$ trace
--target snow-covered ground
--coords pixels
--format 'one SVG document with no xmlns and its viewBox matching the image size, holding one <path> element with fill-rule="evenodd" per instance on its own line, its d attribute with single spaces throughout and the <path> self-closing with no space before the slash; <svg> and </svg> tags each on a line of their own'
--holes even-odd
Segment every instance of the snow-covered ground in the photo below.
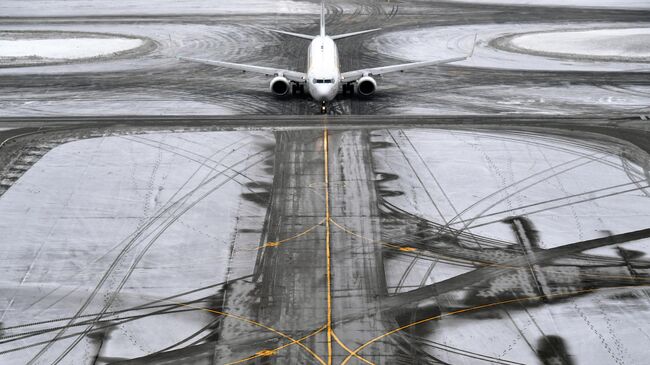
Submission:
<svg viewBox="0 0 650 365">
<path fill-rule="evenodd" d="M 538 6 L 567 7 L 595 8 L 622 9 L 646 9 L 650 8 L 650 2 L 643 0 L 545 0 L 541 1 L 529 0 L 444 0 L 448 2 L 458 2 L 480 4 L 520 5 Z"/>
<path fill-rule="evenodd" d="M 512 242 L 514 238 L 510 226 L 499 221 L 513 215 L 526 215 L 540 232 L 540 244 L 544 249 L 602 236 L 606 230 L 616 234 L 646 228 L 650 217 L 650 189 L 645 175 L 650 167 L 650 157 L 630 146 L 549 137 L 525 133 L 499 133 L 435 130 L 403 130 L 385 133 L 380 140 L 399 144 L 402 149 L 390 148 L 376 156 L 379 171 L 390 172 L 400 176 L 396 180 L 385 183 L 389 190 L 402 191 L 404 195 L 385 198 L 391 203 L 405 210 L 439 223 L 445 223 L 454 228 L 468 230 L 475 234 Z M 628 159 L 631 153 L 638 157 L 636 163 Z"/>
<path fill-rule="evenodd" d="M 619 32 L 612 29 L 629 28 L 649 28 L 648 23 L 594 23 L 572 24 L 542 23 L 520 24 L 511 23 L 507 24 L 490 24 L 440 27 L 406 30 L 382 34 L 373 39 L 367 46 L 372 51 L 408 60 L 431 60 L 455 57 L 471 52 L 474 37 L 478 38 L 472 59 L 454 63 L 455 66 L 477 67 L 503 69 L 573 71 L 631 71 L 650 72 L 650 62 L 619 62 L 615 60 L 580 60 L 520 52 L 507 48 L 508 44 L 507 39 L 524 33 L 539 32 L 556 32 L 560 38 L 564 40 L 562 32 L 584 31 L 598 29 L 596 36 L 602 36 L 609 28 L 611 33 Z M 600 52 L 605 52 L 607 45 L 599 45 Z M 628 40 L 625 44 L 632 44 L 635 40 Z M 648 50 L 647 43 L 642 49 Z M 614 52 L 621 48 L 615 48 Z"/>
<path fill-rule="evenodd" d="M 18 24 L 2 26 L 2 32 L 28 32 L 62 34 L 89 32 L 108 34 L 119 33 L 129 37 L 152 40 L 157 46 L 146 54 L 138 57 L 111 58 L 96 62 L 80 60 L 73 64 L 66 64 L 0 68 L 0 75 L 67 74 L 79 73 L 137 71 L 136 77 L 152 72 L 162 72 L 187 68 L 186 75 L 179 80 L 186 87 L 190 87 L 199 77 L 192 74 L 194 65 L 189 66 L 176 59 L 178 55 L 229 60 L 254 60 L 257 45 L 264 43 L 272 47 L 280 44 L 280 38 L 261 28 L 249 26 L 180 24 L 122 24 L 117 27 L 113 24 L 98 23 L 91 26 L 83 24 Z M 278 105 L 272 95 L 263 100 L 254 95 L 240 94 L 217 87 L 203 92 L 185 92 L 180 88 L 172 87 L 149 89 L 84 89 L 59 91 L 55 88 L 32 89 L 27 94 L 19 84 L 16 88 L 6 84 L 0 97 L 0 116 L 21 115 L 52 115 L 61 114 L 72 115 L 105 114 L 222 114 L 267 112 Z M 263 92 L 267 90 L 268 82 L 253 74 L 237 75 L 238 82 L 249 85 L 257 91 Z M 213 73 L 224 73 L 233 78 L 232 71 L 214 68 Z"/>
<path fill-rule="evenodd" d="M 146 1 L 134 0 L 121 0 L 117 1 L 103 0 L 3 0 L 0 4 L 0 15 L 8 17 L 68 16 L 101 15 L 171 15 L 194 14 L 225 14 L 280 13 L 315 14 L 321 10 L 319 4 L 303 1 L 281 0 L 250 0 L 228 1 L 202 0 L 150 0 Z"/>
<path fill-rule="evenodd" d="M 374 131 L 373 141 L 394 144 L 374 152 L 376 171 L 396 174 L 398 179 L 381 182 L 381 188 L 401 195 L 392 194 L 383 198 L 407 212 L 475 234 L 510 242 L 516 242 L 511 228 L 499 220 L 514 215 L 527 216 L 539 232 L 542 248 L 550 248 L 614 233 L 620 233 L 647 228 L 650 220 L 649 156 L 635 147 L 606 140 L 591 141 L 521 132 L 491 132 L 485 131 L 412 129 L 406 130 Z M 447 317 L 419 327 L 419 335 L 434 343 L 426 349 L 445 363 L 469 365 L 478 363 L 477 354 L 491 357 L 494 363 L 506 363 L 497 359 L 526 364 L 540 364 L 539 352 L 547 343 L 547 335 L 561 338 L 574 364 L 644 364 L 650 353 L 646 346 L 638 346 L 649 337 L 641 324 L 650 321 L 650 309 L 644 289 L 608 289 L 601 292 L 533 306 L 528 303 L 480 309 Z M 389 291 L 407 291 L 420 286 L 445 280 L 476 268 L 431 259 L 397 255 L 385 261 Z M 620 245 L 628 249 L 650 254 L 650 240 L 646 239 Z M 620 258 L 613 247 L 604 247 L 587 253 Z"/>
<path fill-rule="evenodd" d="M 118 94 L 106 91 L 55 92 L 44 89 L 42 93 L 32 93 L 28 98 L 19 93 L 9 93 L 0 100 L 0 117 L 20 116 L 67 115 L 122 115 L 126 113 L 132 115 L 228 115 L 250 111 L 241 104 L 237 105 L 226 97 L 222 97 L 216 100 L 207 96 L 200 98 L 193 98 L 188 95 L 168 90 L 161 90 L 156 96 L 146 92 L 125 91 Z"/>
<path fill-rule="evenodd" d="M 443 92 L 434 92 L 426 96 L 421 103 L 416 98 L 411 98 L 403 103 L 397 103 L 389 108 L 390 113 L 413 114 L 423 115 L 430 114 L 472 114 L 478 109 L 486 108 L 501 113 L 562 114 L 573 114 L 606 112 L 635 113 L 643 114 L 650 112 L 650 87 L 634 85 L 605 86 L 583 85 L 567 85 L 557 86 L 492 85 L 488 86 L 476 86 L 454 87 Z"/>
<path fill-rule="evenodd" d="M 633 60 L 637 59 L 650 60 L 650 28 L 628 28 L 626 29 L 602 29 L 577 31 L 533 33 L 517 36 L 511 39 L 511 45 L 524 50 L 550 54 L 555 54 L 573 56 L 579 56 Z"/>
<path fill-rule="evenodd" d="M 384 197 L 388 202 L 406 211 L 434 222 L 465 230 L 477 235 L 514 243 L 515 239 L 510 226 L 499 221 L 513 215 L 527 216 L 539 231 L 541 248 L 550 248 L 584 240 L 601 237 L 609 232 L 616 234 L 646 228 L 650 215 L 650 190 L 646 176 L 650 166 L 650 157 L 631 146 L 592 142 L 524 133 L 496 133 L 472 131 L 416 129 L 384 132 L 376 132 L 375 140 L 399 145 L 401 148 L 387 148 L 374 155 L 377 172 L 386 172 L 397 175 L 398 179 L 382 183 L 382 189 L 399 192 L 404 195 Z M 422 285 L 446 279 L 468 270 L 437 262 L 433 271 L 428 276 L 429 261 L 423 261 L 413 267 L 407 276 L 402 275 L 411 258 L 389 259 L 386 264 L 388 288 L 395 288 L 403 280 L 402 286 Z M 626 244 L 628 248 L 650 253 L 650 239 Z M 617 257 L 616 253 L 611 247 L 589 251 L 593 254 Z M 635 156 L 635 163 L 629 160 L 628 156 Z"/>
<path fill-rule="evenodd" d="M 38 321 L 70 317 L 87 303 L 84 314 L 131 307 L 164 297 L 225 281 L 231 249 L 236 242 L 237 230 L 259 232 L 264 220 L 265 209 L 240 197 L 250 181 L 270 181 L 263 162 L 271 153 L 265 149 L 272 141 L 271 134 L 251 132 L 194 132 L 190 133 L 161 133 L 98 138 L 66 143 L 50 151 L 20 178 L 0 199 L 0 317 L 2 336 L 25 332 L 24 328 L 2 331 L 8 327 Z M 118 326 L 103 346 L 101 355 L 112 357 L 137 357 L 159 350 L 191 334 L 214 318 L 208 313 L 196 311 L 172 315 L 151 317 Z M 97 350 L 91 336 L 83 339 L 65 359 L 65 363 L 88 363 Z M 0 355 L 0 364 L 27 363 L 37 348 Z M 76 336 L 69 340 L 57 342 L 37 363 L 50 364 Z M 1 351 L 52 338 L 57 332 L 1 345 Z M 216 294 L 219 287 L 177 299 L 179 301 Z M 80 325 L 66 331 L 65 336 L 86 328 Z"/>
<path fill-rule="evenodd" d="M 102 62 L 85 62 L 72 65 L 55 65 L 0 69 L 0 74 L 29 74 L 95 72 L 114 72 L 132 70 L 152 71 L 178 66 L 180 62 L 176 57 L 180 55 L 231 60 L 237 57 L 255 52 L 254 46 L 266 40 L 270 45 L 279 40 L 276 36 L 271 36 L 269 32 L 256 27 L 224 25 L 168 24 L 161 23 L 147 24 L 122 24 L 118 25 L 103 23 L 91 25 L 69 23 L 71 24 L 31 24 L 3 25 L 1 30 L 8 32 L 33 32 L 37 34 L 80 33 L 92 32 L 106 34 L 119 34 L 134 38 L 149 39 L 156 43 L 156 48 L 146 55 L 132 58 L 103 60 Z"/>
<path fill-rule="evenodd" d="M 139 39 L 123 38 L 51 38 L 49 39 L 26 39 L 4 40 L 0 39 L 0 58 L 4 57 L 11 58 L 22 58 L 26 57 L 35 58 L 58 59 L 73 59 L 88 58 L 108 55 L 136 48 L 142 45 L 143 41 Z"/>
<path fill-rule="evenodd" d="M 644 289 L 610 290 L 539 307 L 517 308 L 498 308 L 487 316 L 478 319 L 470 313 L 447 317 L 427 326 L 431 334 L 428 339 L 447 346 L 524 364 L 541 364 L 536 352 L 546 344 L 545 336 L 560 336 L 574 365 L 637 364 L 645 364 L 650 354 L 647 346 L 640 345 L 648 340 L 645 325 L 650 319 L 650 312 L 646 300 L 642 300 L 647 294 Z M 444 362 L 453 364 L 466 365 L 478 363 L 476 359 L 449 351 L 432 349 L 433 353 Z M 640 298 L 635 301 L 615 298 L 615 294 L 628 295 L 635 292 Z"/>
</svg>

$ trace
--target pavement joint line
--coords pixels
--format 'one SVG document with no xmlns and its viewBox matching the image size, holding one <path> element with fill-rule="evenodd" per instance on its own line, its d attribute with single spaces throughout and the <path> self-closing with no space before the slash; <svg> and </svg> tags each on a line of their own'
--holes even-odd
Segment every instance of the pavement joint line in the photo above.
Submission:
<svg viewBox="0 0 650 365">
<path fill-rule="evenodd" d="M 305 340 L 316 335 L 326 329 L 326 325 L 324 325 L 315 331 L 305 336 L 283 345 L 272 349 L 266 349 L 258 351 L 255 355 L 252 355 L 246 358 L 232 362 L 227 363 L 223 365 L 234 365 L 242 363 L 261 357 L 267 357 L 277 355 L 277 352 L 287 347 L 300 343 Z"/>
<path fill-rule="evenodd" d="M 353 350 L 343 361 L 340 365 L 346 365 L 353 356 L 372 344 L 384 338 L 396 333 L 420 324 L 462 313 L 475 311 L 486 308 L 490 308 L 513 303 L 518 303 L 530 300 L 577 295 L 601 291 L 636 288 L 641 288 L 637 285 L 630 285 L 626 286 L 622 286 L 605 288 L 597 288 L 587 289 L 570 292 L 524 297 L 500 301 L 476 306 L 450 312 L 427 318 L 396 328 L 370 340 Z"/>
<path fill-rule="evenodd" d="M 168 300 L 162 300 L 174 304 L 181 306 L 197 309 L 208 312 L 239 320 L 253 325 L 267 330 L 276 334 L 298 345 L 306 351 L 318 361 L 321 365 L 326 365 L 325 361 L 321 357 L 308 347 L 300 342 L 300 341 L 288 335 L 269 326 L 265 325 L 261 323 L 245 317 L 234 314 L 207 308 L 199 307 L 190 304 Z"/>
</svg>

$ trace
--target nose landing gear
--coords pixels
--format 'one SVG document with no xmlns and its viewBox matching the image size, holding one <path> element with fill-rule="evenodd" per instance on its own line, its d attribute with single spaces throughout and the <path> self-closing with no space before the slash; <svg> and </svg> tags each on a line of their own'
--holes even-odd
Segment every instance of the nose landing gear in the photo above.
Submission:
<svg viewBox="0 0 650 365">
<path fill-rule="evenodd" d="M 324 101 L 321 102 L 320 113 L 322 114 L 326 114 L 327 112 L 327 103 Z"/>
</svg>

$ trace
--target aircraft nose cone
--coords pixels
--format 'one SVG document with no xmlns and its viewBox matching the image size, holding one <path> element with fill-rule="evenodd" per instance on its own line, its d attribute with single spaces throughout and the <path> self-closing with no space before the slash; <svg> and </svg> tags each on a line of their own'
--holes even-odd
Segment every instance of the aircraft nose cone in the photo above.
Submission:
<svg viewBox="0 0 650 365">
<path fill-rule="evenodd" d="M 313 98 L 317 101 L 329 101 L 331 97 L 330 95 L 331 93 L 331 88 L 329 87 L 321 86 L 319 85 L 314 88 L 311 94 Z"/>
<path fill-rule="evenodd" d="M 312 95 L 312 96 L 316 101 L 320 101 L 324 100 L 324 98 L 325 94 L 319 90 L 315 90 L 311 93 Z"/>
</svg>

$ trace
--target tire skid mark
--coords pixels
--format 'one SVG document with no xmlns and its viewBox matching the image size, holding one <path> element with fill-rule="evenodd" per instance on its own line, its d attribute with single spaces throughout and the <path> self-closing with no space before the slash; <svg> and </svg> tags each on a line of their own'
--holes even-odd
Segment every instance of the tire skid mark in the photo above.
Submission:
<svg viewBox="0 0 650 365">
<path fill-rule="evenodd" d="M 118 254 L 86 301 L 69 322 L 70 325 L 75 322 L 77 316 L 83 313 L 87 307 L 91 304 L 99 290 L 107 281 L 119 263 L 126 255 L 136 242 L 140 238 L 146 239 L 151 234 L 143 236 L 147 230 L 157 222 L 158 218 L 154 218 L 146 225 L 133 234 L 133 238 L 126 242 L 126 246 Z M 189 198 L 197 191 L 225 173 L 225 170 L 218 173 L 198 186 L 170 205 L 163 209 L 154 216 L 159 217 L 173 208 L 178 205 L 175 211 L 179 210 L 182 203 Z M 31 365 L 47 351 L 51 346 L 66 330 L 61 330 L 51 341 L 33 357 L 28 364 Z M 92 327 L 91 324 L 67 349 L 55 360 L 55 364 L 61 361 L 66 354 L 89 332 Z M 181 216 L 179 215 L 173 218 L 167 224 L 156 227 L 156 229 L 163 227 L 157 236 L 151 240 L 147 248 L 151 246 L 160 235 L 175 221 Z M 109 305 L 117 298 L 118 289 L 110 297 L 102 310 L 95 320 L 99 320 L 103 314 L 107 312 Z M 120 288 L 123 286 L 135 266 L 131 265 L 120 284 Z M 195 205 L 208 195 L 204 195 L 202 198 L 196 201 L 181 213 L 181 215 Z M 252 155 L 230 166 L 231 168 L 248 160 Z M 145 249 L 139 256 L 140 260 L 146 251 Z M 253 156 L 259 155 L 266 151 L 260 151 Z M 233 177 L 229 177 L 224 183 L 233 179 Z M 174 196 L 179 193 L 183 187 L 181 187 Z M 170 200 L 176 197 L 172 196 Z M 217 186 L 223 186 L 223 184 Z"/>
</svg>

